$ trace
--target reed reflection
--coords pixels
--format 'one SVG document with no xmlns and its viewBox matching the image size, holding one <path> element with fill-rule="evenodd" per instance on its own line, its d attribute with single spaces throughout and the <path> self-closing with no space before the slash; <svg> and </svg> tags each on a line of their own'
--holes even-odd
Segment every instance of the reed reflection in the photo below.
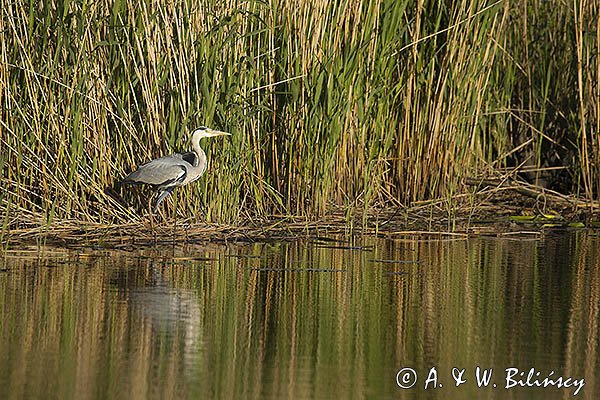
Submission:
<svg viewBox="0 0 600 400">
<path fill-rule="evenodd" d="M 477 366 L 501 371 L 510 367 L 584 377 L 586 384 L 579 397 L 592 399 L 600 388 L 594 373 L 599 368 L 598 327 L 600 280 L 598 239 L 588 234 L 548 236 L 538 241 L 486 239 L 435 241 L 412 238 L 390 240 L 366 239 L 337 243 L 319 241 L 184 248 L 164 252 L 76 254 L 68 251 L 32 257 L 12 251 L 4 258 L 5 272 L 0 274 L 0 363 L 0 397 L 5 398 L 36 398 L 40 392 L 63 398 L 193 398 L 201 396 L 233 398 L 320 398 L 343 397 L 412 398 L 484 397 L 495 398 L 554 398 L 572 393 L 558 388 L 485 389 L 469 383 L 450 390 L 399 389 L 394 378 L 400 368 L 409 366 L 422 374 L 434 365 L 450 387 L 449 371 L 458 366 L 470 372 Z"/>
</svg>

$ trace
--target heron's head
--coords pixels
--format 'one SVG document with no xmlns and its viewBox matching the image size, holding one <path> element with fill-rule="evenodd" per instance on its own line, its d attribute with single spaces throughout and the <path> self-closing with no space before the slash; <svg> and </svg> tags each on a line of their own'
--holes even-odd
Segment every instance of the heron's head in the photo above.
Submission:
<svg viewBox="0 0 600 400">
<path fill-rule="evenodd" d="M 200 139 L 208 137 L 214 137 L 219 136 L 230 135 L 230 133 L 224 132 L 201 126 L 193 132 L 192 137 L 192 143 L 198 143 Z"/>
</svg>

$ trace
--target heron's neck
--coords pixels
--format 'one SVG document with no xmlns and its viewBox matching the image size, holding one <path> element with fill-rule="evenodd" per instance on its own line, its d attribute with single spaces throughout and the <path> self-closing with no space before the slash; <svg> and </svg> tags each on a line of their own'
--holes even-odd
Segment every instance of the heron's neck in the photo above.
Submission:
<svg viewBox="0 0 600 400">
<path fill-rule="evenodd" d="M 197 157 L 195 166 L 202 165 L 206 165 L 207 158 L 205 153 L 201 147 L 199 141 L 192 143 L 192 148 L 195 153 L 196 153 Z"/>
</svg>

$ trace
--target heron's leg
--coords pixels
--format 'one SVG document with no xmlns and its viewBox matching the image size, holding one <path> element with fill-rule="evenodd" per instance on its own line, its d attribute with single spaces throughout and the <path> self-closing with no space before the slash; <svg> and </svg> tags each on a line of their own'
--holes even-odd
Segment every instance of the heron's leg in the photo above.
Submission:
<svg viewBox="0 0 600 400">
<path fill-rule="evenodd" d="M 153 208 L 153 213 L 156 214 L 158 208 L 161 203 L 174 189 L 174 187 L 169 187 L 171 188 L 167 188 L 161 192 L 160 193 L 155 203 L 154 210 Z"/>
</svg>

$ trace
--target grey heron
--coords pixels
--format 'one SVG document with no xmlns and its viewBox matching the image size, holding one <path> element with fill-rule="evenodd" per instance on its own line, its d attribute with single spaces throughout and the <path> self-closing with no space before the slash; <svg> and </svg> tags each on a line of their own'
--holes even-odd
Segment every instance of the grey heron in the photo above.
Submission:
<svg viewBox="0 0 600 400">
<path fill-rule="evenodd" d="M 231 133 L 214 130 L 206 127 L 200 127 L 194 131 L 191 138 L 192 148 L 192 152 L 177 153 L 159 158 L 151 161 L 141 166 L 136 170 L 123 179 L 123 183 L 136 185 L 141 184 L 151 185 L 156 191 L 157 197 L 153 211 L 155 214 L 161 202 L 177 187 L 186 185 L 197 180 L 203 175 L 207 168 L 207 158 L 205 153 L 200 146 L 200 140 L 203 138 L 227 135 Z"/>
</svg>

